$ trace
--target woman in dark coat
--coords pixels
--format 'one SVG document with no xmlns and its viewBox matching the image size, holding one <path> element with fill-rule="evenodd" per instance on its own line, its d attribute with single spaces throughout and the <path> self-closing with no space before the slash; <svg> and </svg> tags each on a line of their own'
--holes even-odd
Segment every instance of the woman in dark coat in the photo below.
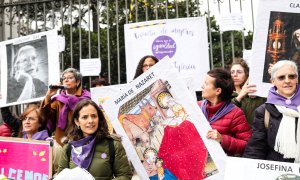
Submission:
<svg viewBox="0 0 300 180">
<path fill-rule="evenodd" d="M 272 160 L 276 161 L 291 162 L 299 162 L 300 158 L 300 131 L 299 124 L 300 92 L 298 84 L 298 70 L 296 65 L 293 61 L 283 60 L 278 62 L 272 67 L 271 74 L 271 79 L 273 86 L 269 91 L 266 103 L 256 109 L 253 127 L 253 134 L 247 145 L 244 153 L 244 157 L 258 159 Z"/>
</svg>

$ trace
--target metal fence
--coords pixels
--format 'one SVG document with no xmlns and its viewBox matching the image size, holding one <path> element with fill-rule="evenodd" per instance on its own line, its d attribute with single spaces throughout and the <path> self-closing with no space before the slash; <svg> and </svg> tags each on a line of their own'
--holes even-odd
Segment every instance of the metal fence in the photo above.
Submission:
<svg viewBox="0 0 300 180">
<path fill-rule="evenodd" d="M 163 0 L 14 0 L 2 0 L 0 3 L 0 41 L 52 29 L 57 29 L 61 35 L 65 36 L 67 42 L 65 51 L 60 54 L 60 58 L 61 70 L 70 67 L 79 68 L 79 59 L 84 58 L 100 58 L 102 62 L 102 76 L 106 76 L 111 84 L 126 83 L 124 35 L 124 24 L 151 20 L 201 16 L 207 17 L 209 49 L 211 69 L 215 66 L 226 66 L 235 56 L 240 56 L 243 49 L 251 48 L 252 34 L 246 32 L 254 30 L 253 5 L 252 0 Z M 237 32 L 219 32 L 214 16 L 226 12 L 238 12 L 243 14 L 248 19 L 244 19 L 245 23 L 248 27 L 245 30 Z M 85 81 L 90 82 L 91 79 Z"/>
</svg>

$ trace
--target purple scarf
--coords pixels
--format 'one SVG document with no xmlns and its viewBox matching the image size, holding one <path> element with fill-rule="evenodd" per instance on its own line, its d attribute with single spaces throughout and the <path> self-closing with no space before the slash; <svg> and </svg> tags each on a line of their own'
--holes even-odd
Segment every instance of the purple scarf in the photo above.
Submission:
<svg viewBox="0 0 300 180">
<path fill-rule="evenodd" d="M 294 95 L 291 99 L 288 99 L 284 97 L 277 93 L 275 87 L 272 87 L 270 88 L 266 103 L 277 105 L 283 106 L 287 108 L 292 109 L 296 111 L 298 111 L 296 107 L 300 105 L 300 95 L 299 86 L 297 86 L 296 91 Z"/>
<path fill-rule="evenodd" d="M 88 169 L 90 165 L 94 154 L 95 142 L 95 136 L 89 136 L 87 137 L 86 137 L 77 141 L 74 141 L 70 142 L 70 143 L 72 147 L 71 156 L 72 154 L 72 161 L 78 166 L 87 170 Z"/>
<path fill-rule="evenodd" d="M 81 100 L 86 99 L 90 99 L 90 92 L 86 91 L 88 90 L 83 90 L 81 96 L 71 95 L 66 95 L 65 91 L 63 91 L 57 96 L 53 97 L 52 101 L 53 100 L 57 100 L 63 103 L 64 105 L 60 113 L 57 127 L 63 130 L 65 130 L 67 125 L 68 119 L 68 113 L 69 111 L 74 109 L 75 105 Z"/>
<path fill-rule="evenodd" d="M 213 116 L 209 119 L 208 120 L 208 115 L 206 107 L 208 102 L 207 100 L 203 100 L 201 105 L 201 109 L 203 113 L 211 125 L 213 123 L 228 113 L 234 108 L 235 108 L 235 105 L 231 103 L 231 101 L 224 102 L 224 103 Z"/>
<path fill-rule="evenodd" d="M 44 130 L 40 131 L 36 133 L 32 136 L 32 139 L 37 140 L 46 140 L 49 136 L 48 132 L 47 130 Z M 22 138 L 24 139 L 28 139 L 27 134 L 27 133 L 23 131 L 22 134 Z"/>
</svg>

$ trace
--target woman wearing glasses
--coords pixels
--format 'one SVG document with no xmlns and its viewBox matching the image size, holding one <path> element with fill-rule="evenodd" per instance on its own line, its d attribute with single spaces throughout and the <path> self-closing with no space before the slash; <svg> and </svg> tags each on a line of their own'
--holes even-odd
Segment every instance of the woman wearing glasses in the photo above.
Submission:
<svg viewBox="0 0 300 180">
<path fill-rule="evenodd" d="M 47 125 L 49 130 L 54 133 L 55 138 L 56 142 L 62 146 L 66 136 L 66 131 L 68 126 L 71 122 L 71 117 L 73 110 L 75 106 L 80 100 L 85 99 L 90 99 L 90 94 L 87 90 L 83 90 L 81 84 L 82 77 L 81 73 L 77 70 L 73 68 L 67 68 L 62 74 L 61 79 L 61 83 L 57 84 L 58 85 L 62 84 L 65 88 L 61 90 L 59 94 L 57 95 L 58 88 L 50 88 L 41 104 L 41 113 L 48 121 Z"/>
<path fill-rule="evenodd" d="M 19 133 L 18 136 L 19 137 L 26 139 L 43 140 L 45 140 L 50 137 L 46 128 L 46 121 L 40 116 L 40 112 L 39 107 L 37 104 L 29 104 L 28 106 L 22 114 L 21 113 L 20 119 L 22 124 L 20 127 Z"/>
<path fill-rule="evenodd" d="M 248 143 L 244 153 L 244 157 L 258 159 L 272 160 L 276 161 L 291 162 L 300 162 L 300 123 L 299 119 L 300 111 L 300 92 L 298 84 L 298 70 L 296 65 L 294 62 L 286 60 L 281 60 L 272 67 L 271 74 L 271 79 L 273 86 L 269 91 L 266 103 L 257 108 L 255 112 L 255 116 L 253 124 L 253 134 Z"/>
<path fill-rule="evenodd" d="M 138 64 L 134 78 L 135 79 L 146 71 L 151 67 L 156 64 L 159 60 L 154 56 L 150 55 L 145 55 L 147 56 L 142 57 L 139 62 Z"/>
<path fill-rule="evenodd" d="M 39 103 L 31 103 L 27 105 L 27 106 L 23 113 L 22 113 L 20 117 L 17 117 L 13 116 L 9 108 L 10 107 L 5 107 L 1 108 L 1 112 L 2 118 L 12 129 L 20 138 L 39 140 L 46 140 L 49 136 L 49 134 L 46 128 L 46 126 L 47 122 L 40 116 Z"/>
</svg>

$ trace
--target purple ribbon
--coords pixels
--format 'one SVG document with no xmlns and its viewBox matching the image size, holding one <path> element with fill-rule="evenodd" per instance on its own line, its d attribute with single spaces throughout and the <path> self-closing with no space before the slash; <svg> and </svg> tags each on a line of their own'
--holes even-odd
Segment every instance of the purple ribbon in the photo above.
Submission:
<svg viewBox="0 0 300 180">
<path fill-rule="evenodd" d="M 223 104 L 213 116 L 209 119 L 208 120 L 208 115 L 206 107 L 208 102 L 207 100 L 203 100 L 201 105 L 201 109 L 203 113 L 211 125 L 213 123 L 228 113 L 234 108 L 235 108 L 235 105 L 230 102 L 232 101 L 228 101 Z"/>
</svg>

